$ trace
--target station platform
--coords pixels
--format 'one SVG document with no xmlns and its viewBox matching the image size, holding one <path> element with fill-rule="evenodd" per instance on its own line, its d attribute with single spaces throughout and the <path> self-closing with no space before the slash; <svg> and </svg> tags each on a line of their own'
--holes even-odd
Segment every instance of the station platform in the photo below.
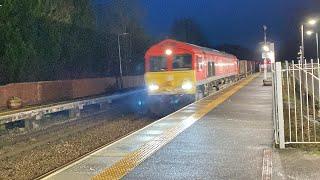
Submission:
<svg viewBox="0 0 320 180">
<path fill-rule="evenodd" d="M 82 159 L 44 178 L 45 179 L 158 179 L 271 179 L 271 157 L 268 150 L 272 149 L 273 139 L 272 102 L 271 87 L 262 86 L 262 75 L 254 75 L 214 95 L 209 96 L 151 124 L 144 128 L 114 143 L 109 145 Z"/>
</svg>

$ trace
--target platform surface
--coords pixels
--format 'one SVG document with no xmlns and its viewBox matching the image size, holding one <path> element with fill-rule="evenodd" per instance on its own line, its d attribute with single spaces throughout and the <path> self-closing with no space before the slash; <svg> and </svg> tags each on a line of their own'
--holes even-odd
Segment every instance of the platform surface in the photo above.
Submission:
<svg viewBox="0 0 320 180">
<path fill-rule="evenodd" d="M 242 88 L 237 86 L 228 90 L 217 97 L 210 97 L 193 104 L 142 129 L 125 138 L 120 140 L 45 178 L 46 179 L 118 179 L 114 177 L 122 177 L 125 179 L 261 179 L 263 149 L 270 148 L 273 142 L 271 95 L 271 87 L 262 87 L 262 76 L 260 76 Z"/>
<path fill-rule="evenodd" d="M 206 115 L 206 116 L 178 136 L 170 143 L 156 153 L 127 175 L 124 179 L 261 179 L 262 167 L 263 150 L 267 148 L 272 148 L 273 140 L 272 105 L 271 87 L 263 87 L 261 75 L 229 99 Z"/>
</svg>

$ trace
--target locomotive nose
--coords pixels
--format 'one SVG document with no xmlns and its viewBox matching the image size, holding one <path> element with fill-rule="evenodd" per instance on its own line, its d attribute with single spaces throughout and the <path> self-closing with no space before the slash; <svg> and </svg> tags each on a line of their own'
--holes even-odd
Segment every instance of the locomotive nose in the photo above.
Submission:
<svg viewBox="0 0 320 180">
<path fill-rule="evenodd" d="M 173 80 L 169 81 L 167 80 L 163 85 L 163 87 L 172 87 L 174 85 L 174 81 Z"/>
</svg>

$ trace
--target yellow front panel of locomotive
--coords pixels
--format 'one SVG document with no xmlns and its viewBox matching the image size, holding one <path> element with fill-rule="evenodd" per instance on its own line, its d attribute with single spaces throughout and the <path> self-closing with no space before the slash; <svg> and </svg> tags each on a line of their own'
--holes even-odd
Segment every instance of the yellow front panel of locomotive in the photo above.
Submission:
<svg viewBox="0 0 320 180">
<path fill-rule="evenodd" d="M 195 94 L 196 90 L 196 83 L 195 72 L 191 70 L 187 71 L 176 71 L 154 72 L 147 72 L 145 75 L 145 79 L 146 85 L 148 89 L 148 94 L 151 95 L 172 94 L 172 95 L 177 94 Z"/>
</svg>

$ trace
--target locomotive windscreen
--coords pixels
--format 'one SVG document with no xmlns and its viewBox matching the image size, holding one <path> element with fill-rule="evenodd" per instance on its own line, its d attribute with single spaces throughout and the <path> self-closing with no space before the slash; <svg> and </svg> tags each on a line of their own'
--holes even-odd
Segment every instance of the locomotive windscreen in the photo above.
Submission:
<svg viewBox="0 0 320 180">
<path fill-rule="evenodd" d="M 154 72 L 165 71 L 167 70 L 167 58 L 163 56 L 154 56 L 150 58 L 150 72 Z"/>
<path fill-rule="evenodd" d="M 192 68 L 192 56 L 189 54 L 185 54 L 181 55 L 175 55 L 173 61 L 173 70 L 191 70 Z"/>
</svg>

